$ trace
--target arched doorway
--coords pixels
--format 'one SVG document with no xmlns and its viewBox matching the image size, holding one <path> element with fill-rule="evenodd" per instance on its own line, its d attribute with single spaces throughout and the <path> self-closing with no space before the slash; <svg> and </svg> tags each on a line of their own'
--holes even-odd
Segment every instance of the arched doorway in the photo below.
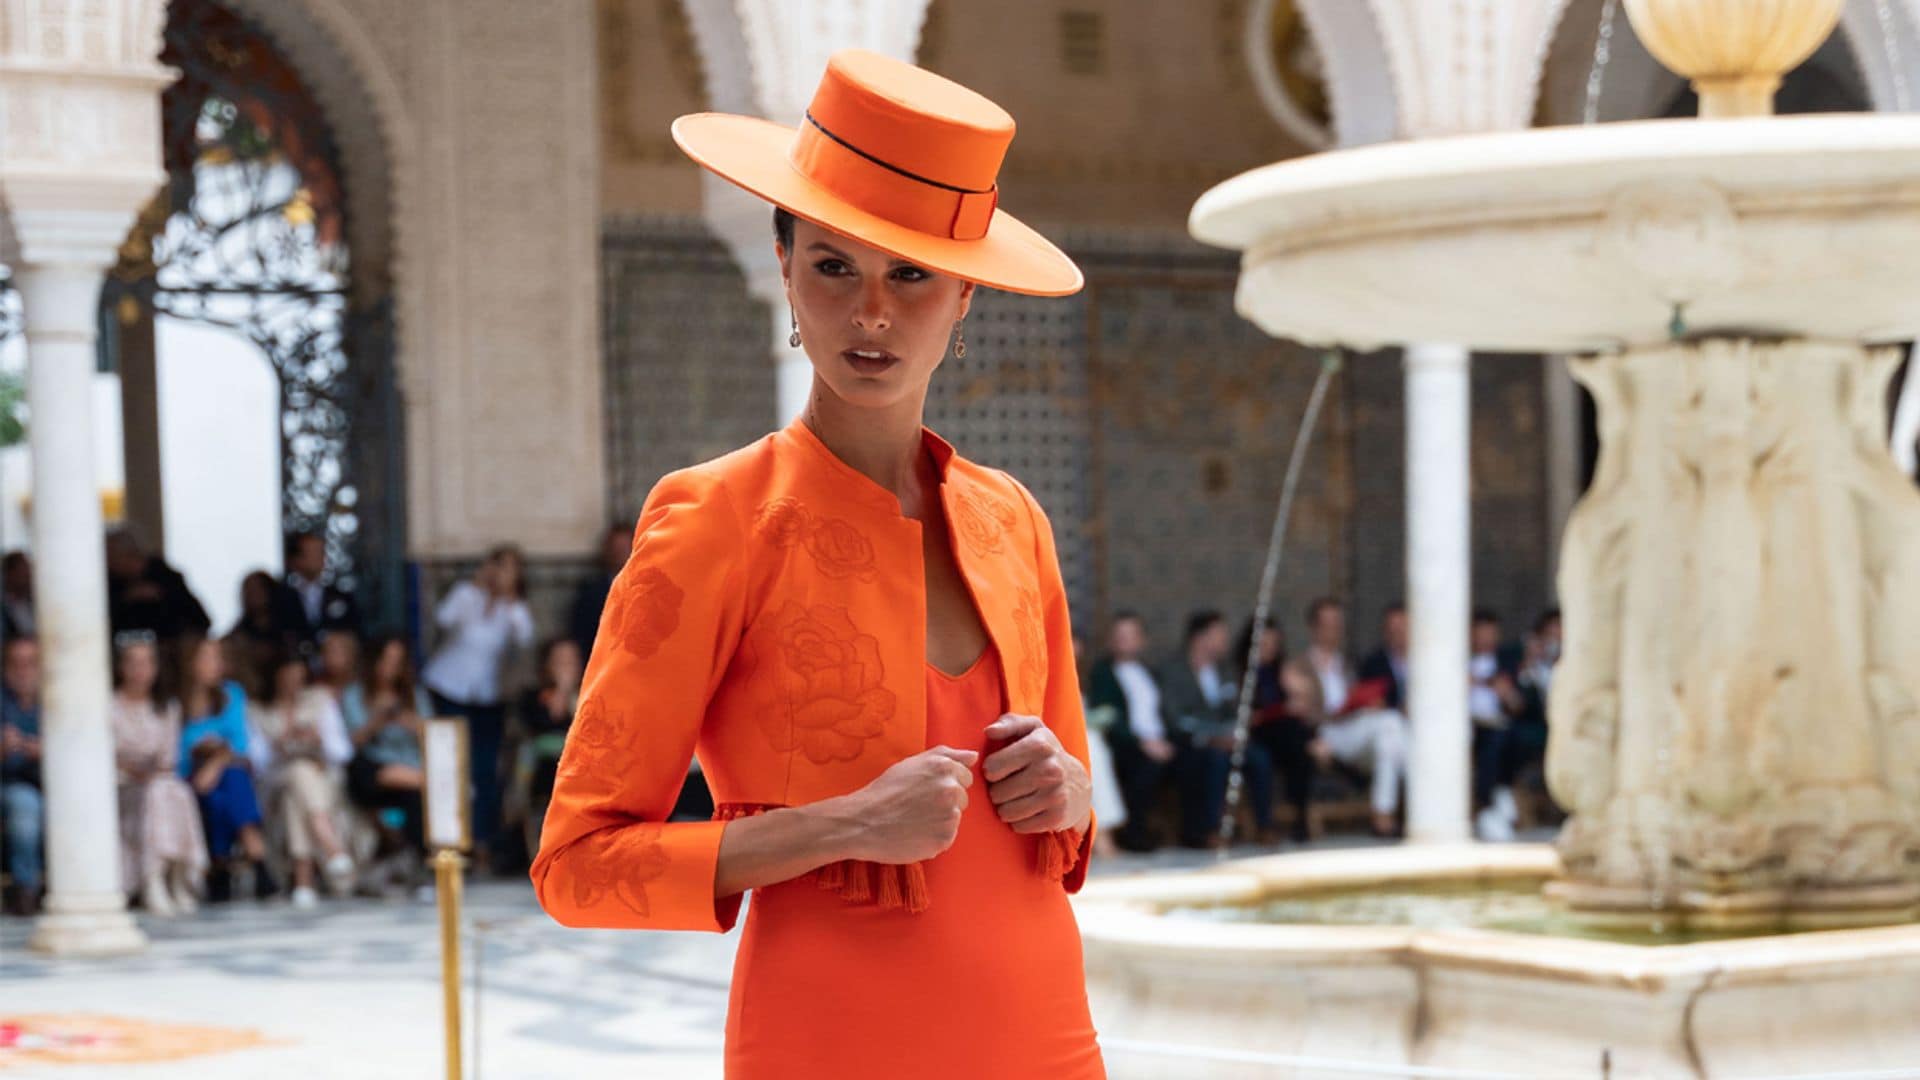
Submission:
<svg viewBox="0 0 1920 1080">
<path fill-rule="evenodd" d="M 356 593 L 368 624 L 398 628 L 404 609 L 404 515 L 401 414 L 392 371 L 392 297 L 352 286 L 360 274 L 385 283 L 384 268 L 357 265 L 349 248 L 347 184 L 330 124 L 300 73 L 257 26 L 213 0 L 171 0 L 161 59 L 182 74 L 163 96 L 165 185 L 131 233 L 101 298 L 102 361 L 126 380 L 129 490 L 159 491 L 160 463 L 144 452 L 158 446 L 159 370 L 184 373 L 224 348 L 250 349 L 271 374 L 269 425 L 278 442 L 278 532 L 317 532 L 325 537 L 334 582 Z M 247 408 L 245 388 L 226 385 L 200 371 L 200 395 L 235 394 L 237 410 Z M 129 507 L 135 520 L 162 521 L 157 493 L 149 505 Z M 202 411 L 180 423 L 220 423 Z M 234 565 L 233 581 L 252 566 Z M 168 467 L 175 483 L 191 479 Z"/>
</svg>

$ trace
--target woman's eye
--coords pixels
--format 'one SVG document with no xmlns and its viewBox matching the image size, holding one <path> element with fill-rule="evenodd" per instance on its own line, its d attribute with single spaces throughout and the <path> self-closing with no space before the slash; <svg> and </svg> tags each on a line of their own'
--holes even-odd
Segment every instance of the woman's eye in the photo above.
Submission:
<svg viewBox="0 0 1920 1080">
<path fill-rule="evenodd" d="M 911 266 L 904 266 L 894 270 L 894 276 L 899 280 L 910 282 L 917 282 L 927 280 L 931 275 L 926 271 L 920 268 Z"/>
<path fill-rule="evenodd" d="M 833 258 L 825 258 L 816 263 L 816 270 L 823 274 L 831 276 L 838 276 L 845 273 L 848 269 L 845 263 L 841 260 Z"/>
</svg>

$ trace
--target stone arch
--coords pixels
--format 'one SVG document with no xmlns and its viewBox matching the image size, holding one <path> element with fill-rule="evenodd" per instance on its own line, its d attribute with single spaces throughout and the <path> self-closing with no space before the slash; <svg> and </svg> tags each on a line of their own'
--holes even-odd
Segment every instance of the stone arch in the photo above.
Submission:
<svg viewBox="0 0 1920 1080">
<path fill-rule="evenodd" d="M 410 359 L 419 355 L 418 339 L 424 320 L 421 284 L 413 278 L 420 242 L 415 227 L 421 185 L 416 158 L 418 142 L 397 75 L 380 55 L 366 26 L 338 0 L 224 0 L 236 12 L 255 24 L 301 73 L 326 116 L 339 149 L 348 205 L 348 243 L 355 256 L 354 303 L 361 306 L 384 294 L 393 296 L 394 372 L 405 394 L 417 388 L 421 379 Z"/>
</svg>

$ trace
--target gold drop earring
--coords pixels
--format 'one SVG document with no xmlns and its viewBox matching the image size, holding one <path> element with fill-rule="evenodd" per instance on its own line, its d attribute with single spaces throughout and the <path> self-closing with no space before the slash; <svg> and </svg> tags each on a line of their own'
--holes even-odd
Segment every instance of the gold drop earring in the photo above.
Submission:
<svg viewBox="0 0 1920 1080">
<path fill-rule="evenodd" d="M 967 347 L 964 337 L 964 318 L 956 321 L 956 329 L 953 347 L 953 354 L 956 359 L 963 359 L 967 354 Z"/>
<path fill-rule="evenodd" d="M 788 341 L 791 348 L 799 348 L 802 343 L 802 339 L 797 327 L 797 319 L 790 308 L 790 321 L 791 331 Z"/>
</svg>

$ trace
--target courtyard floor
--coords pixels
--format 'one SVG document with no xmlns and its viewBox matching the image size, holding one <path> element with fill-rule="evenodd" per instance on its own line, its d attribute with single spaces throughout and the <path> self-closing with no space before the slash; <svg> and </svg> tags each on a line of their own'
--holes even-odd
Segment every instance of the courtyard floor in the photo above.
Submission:
<svg viewBox="0 0 1920 1080">
<path fill-rule="evenodd" d="M 432 904 L 343 899 L 299 913 L 283 903 L 222 905 L 181 921 L 140 920 L 152 943 L 144 955 L 106 960 L 53 960 L 24 948 L 32 925 L 20 919 L 0 919 L 0 1079 L 83 1080 L 90 1077 L 215 1080 L 422 1080 L 443 1074 L 437 914 Z M 637 1076 L 658 1080 L 718 1079 L 728 980 L 738 935 L 564 930 L 539 911 L 529 886 L 515 881 L 486 881 L 467 888 L 464 989 L 468 1078 L 510 1080 Z M 1209 853 L 1172 851 L 1098 860 L 1094 871 L 1102 876 L 1201 865 L 1215 860 Z M 33 1037 L 78 1039 L 61 1064 L 18 1048 Z"/>
</svg>

